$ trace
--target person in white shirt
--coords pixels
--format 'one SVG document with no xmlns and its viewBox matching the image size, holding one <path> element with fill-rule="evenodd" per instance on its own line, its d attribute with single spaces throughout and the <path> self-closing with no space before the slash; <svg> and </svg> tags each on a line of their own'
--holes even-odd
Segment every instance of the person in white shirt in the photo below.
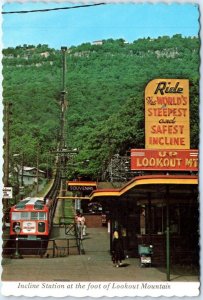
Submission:
<svg viewBox="0 0 203 300">
<path fill-rule="evenodd" d="M 76 224 L 79 231 L 81 230 L 81 238 L 86 235 L 86 231 L 85 218 L 81 213 L 78 213 L 76 217 Z"/>
</svg>

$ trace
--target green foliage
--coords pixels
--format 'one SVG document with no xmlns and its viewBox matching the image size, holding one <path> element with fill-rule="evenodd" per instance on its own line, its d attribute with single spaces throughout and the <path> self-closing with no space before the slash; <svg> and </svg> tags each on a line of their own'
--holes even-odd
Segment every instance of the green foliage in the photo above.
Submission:
<svg viewBox="0 0 203 300">
<path fill-rule="evenodd" d="M 115 40 L 111 39 L 103 41 L 103 45 L 93 45 L 86 43 L 76 47 L 71 47 L 67 52 L 67 69 L 66 84 L 68 93 L 67 98 L 68 104 L 66 120 L 67 144 L 70 148 L 79 148 L 79 152 L 72 166 L 70 166 L 67 175 L 70 178 L 80 175 L 94 179 L 100 178 L 101 174 L 112 155 L 116 153 L 124 154 L 132 148 L 144 148 L 144 90 L 147 83 L 154 78 L 187 78 L 190 82 L 191 146 L 191 148 L 197 148 L 199 143 L 199 113 L 198 109 L 199 101 L 199 38 L 185 38 L 177 34 L 171 38 L 166 36 L 155 39 L 139 39 L 130 44 L 121 39 Z M 13 101 L 12 114 L 12 123 L 10 127 L 11 147 L 11 154 L 24 151 L 27 165 L 36 165 L 36 148 L 40 147 L 40 158 L 42 165 L 45 161 L 50 150 L 56 147 L 60 124 L 60 92 L 62 88 L 62 57 L 61 52 L 50 48 L 46 45 L 25 45 L 14 48 L 3 49 L 3 74 L 4 78 L 3 85 L 4 89 L 3 93 L 4 101 Z"/>
</svg>

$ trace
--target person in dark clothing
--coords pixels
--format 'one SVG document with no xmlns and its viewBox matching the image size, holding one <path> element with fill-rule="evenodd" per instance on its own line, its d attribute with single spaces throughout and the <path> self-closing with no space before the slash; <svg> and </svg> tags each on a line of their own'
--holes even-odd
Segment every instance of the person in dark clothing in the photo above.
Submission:
<svg viewBox="0 0 203 300">
<path fill-rule="evenodd" d="M 119 235 L 118 231 L 115 231 L 113 235 L 112 250 L 112 259 L 114 266 L 119 267 L 121 264 L 122 266 L 122 261 L 124 258 L 124 253 L 122 241 Z"/>
</svg>

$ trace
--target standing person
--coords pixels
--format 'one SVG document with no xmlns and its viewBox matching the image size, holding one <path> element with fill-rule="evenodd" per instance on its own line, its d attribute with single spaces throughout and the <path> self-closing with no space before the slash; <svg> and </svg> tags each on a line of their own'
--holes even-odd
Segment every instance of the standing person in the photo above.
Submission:
<svg viewBox="0 0 203 300">
<path fill-rule="evenodd" d="M 121 264 L 122 266 L 122 261 L 124 258 L 124 252 L 121 237 L 120 239 L 118 231 L 114 231 L 113 237 L 112 250 L 112 259 L 114 266 L 119 267 Z"/>
<path fill-rule="evenodd" d="M 81 226 L 82 234 L 84 237 L 86 234 L 86 229 L 85 220 L 86 222 L 84 215 L 81 214 L 80 217 Z"/>
<path fill-rule="evenodd" d="M 79 219 L 80 213 L 81 212 L 77 211 L 75 217 L 75 223 L 78 229 L 79 226 L 79 222 L 80 224 Z"/>
<path fill-rule="evenodd" d="M 80 217 L 80 213 L 78 210 L 75 217 L 76 229 L 76 230 L 78 237 L 82 238 L 81 237 L 81 226 Z"/>
<path fill-rule="evenodd" d="M 85 235 L 86 235 L 86 231 L 85 218 L 81 213 L 77 213 L 77 214 L 75 218 L 77 228 L 78 232 L 79 235 L 82 240 L 84 234 Z"/>
</svg>

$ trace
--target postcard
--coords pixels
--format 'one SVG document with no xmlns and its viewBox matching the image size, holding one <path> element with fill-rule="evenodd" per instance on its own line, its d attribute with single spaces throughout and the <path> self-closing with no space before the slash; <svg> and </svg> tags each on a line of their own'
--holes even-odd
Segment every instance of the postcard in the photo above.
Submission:
<svg viewBox="0 0 203 300">
<path fill-rule="evenodd" d="M 2 93 L 1 97 L 2 127 L 2 227 L 1 292 L 3 296 L 40 297 L 185 297 L 189 298 L 200 297 L 201 267 L 201 213 L 201 198 L 199 178 L 200 128 L 200 103 L 201 87 L 200 83 L 201 39 L 200 31 L 202 4 L 198 1 L 66 1 L 4 1 L 1 8 L 1 49 Z"/>
</svg>

